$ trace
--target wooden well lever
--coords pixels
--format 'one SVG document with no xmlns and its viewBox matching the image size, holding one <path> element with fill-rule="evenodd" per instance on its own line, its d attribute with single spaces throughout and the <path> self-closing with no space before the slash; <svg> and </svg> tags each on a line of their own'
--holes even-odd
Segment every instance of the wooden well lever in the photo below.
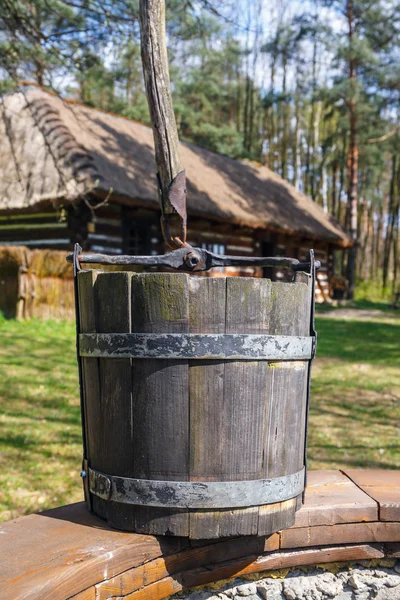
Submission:
<svg viewBox="0 0 400 600">
<path fill-rule="evenodd" d="M 186 244 L 186 225 L 187 221 L 186 206 L 186 180 L 184 171 L 181 164 L 179 152 L 179 140 L 173 108 L 170 87 L 165 25 L 165 0 L 140 0 L 141 53 L 145 85 L 148 103 L 153 129 L 155 148 L 155 158 L 157 166 L 161 208 L 162 214 L 161 223 L 164 239 L 171 248 L 179 248 Z M 169 228 L 178 217 L 179 223 L 179 235 L 174 235 Z"/>
</svg>

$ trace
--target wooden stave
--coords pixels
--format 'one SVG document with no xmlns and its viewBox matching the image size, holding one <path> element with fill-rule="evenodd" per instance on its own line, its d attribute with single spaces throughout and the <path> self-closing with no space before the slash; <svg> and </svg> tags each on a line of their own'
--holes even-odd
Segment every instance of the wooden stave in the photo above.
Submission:
<svg viewBox="0 0 400 600">
<path fill-rule="evenodd" d="M 188 308 L 182 307 L 183 312 L 179 319 L 178 331 L 184 331 L 208 333 L 227 331 L 241 333 L 263 332 L 278 335 L 308 335 L 310 330 L 310 280 L 303 277 L 308 283 L 272 283 L 265 279 L 237 278 L 207 278 L 191 277 L 185 274 L 165 274 L 161 273 L 139 274 L 113 272 L 91 275 L 93 296 L 79 294 L 80 304 L 85 302 L 95 307 L 97 332 L 106 332 L 99 325 L 99 314 L 104 293 L 112 294 L 112 286 L 107 283 L 106 278 L 113 274 L 115 280 L 123 280 L 124 290 L 133 289 L 142 278 L 151 278 L 162 287 L 167 278 L 174 278 L 174 286 L 169 286 L 171 298 L 177 291 L 176 281 L 180 281 Z M 108 503 L 91 494 L 93 511 L 105 519 L 115 528 L 142 533 L 183 536 L 198 539 L 208 539 L 238 535 L 267 535 L 293 524 L 296 510 L 302 505 L 299 497 L 284 502 L 246 509 L 207 511 L 177 509 L 173 510 Z M 253 299 L 264 289 L 264 303 L 260 303 L 259 310 L 271 309 L 269 314 L 260 315 L 250 323 L 235 323 L 224 328 L 219 325 L 221 314 L 226 313 L 226 304 L 217 302 L 229 286 L 232 293 L 228 298 L 237 296 L 242 284 L 253 290 Z M 207 302 L 203 303 L 203 315 L 196 325 L 190 317 L 192 305 L 199 294 L 199 288 L 208 289 L 209 305 L 218 307 L 214 319 L 210 319 Z M 124 320 L 129 331 L 152 331 L 134 324 L 138 313 L 135 301 L 127 298 L 124 311 L 132 315 Z M 292 453 L 287 466 L 294 472 L 303 466 L 303 456 L 304 434 L 300 431 L 297 447 L 297 457 Z M 304 421 L 307 363 L 303 362 L 301 370 L 303 385 L 299 398 L 293 403 L 301 405 L 299 421 Z M 293 298 L 297 295 L 292 293 L 292 305 L 288 306 L 289 321 L 284 326 L 282 316 L 282 301 L 291 304 L 285 296 L 302 288 L 297 306 L 293 307 Z M 179 475 L 178 480 L 199 480 L 200 475 L 191 471 L 191 449 L 188 453 L 188 466 Z M 109 465 L 104 470 L 104 462 L 97 462 L 96 449 L 89 441 L 89 463 L 104 472 L 110 472 Z M 271 367 L 260 361 L 255 370 L 264 371 L 264 385 L 272 387 Z M 290 474 L 277 471 L 269 465 L 259 471 L 261 478 Z M 203 368 L 222 370 L 221 366 L 238 361 L 207 361 Z M 158 323 L 156 332 L 176 330 L 169 323 Z M 125 471 L 111 474 L 134 477 L 139 475 L 127 465 Z M 142 472 L 139 476 L 150 479 L 160 479 L 160 473 Z M 86 384 L 84 391 L 85 403 L 93 406 L 95 398 L 86 398 L 91 395 Z M 221 473 L 213 473 L 200 476 L 205 480 L 221 479 Z M 187 368 L 188 390 L 195 365 L 189 364 Z M 99 359 L 86 359 L 82 361 L 84 375 L 89 363 Z M 239 475 L 244 479 L 254 479 L 254 472 Z M 187 443 L 189 447 L 190 425 L 185 433 Z M 93 318 L 90 326 L 86 331 L 93 332 Z M 236 320 L 244 320 L 233 310 Z M 85 277 L 90 277 L 80 272 L 78 279 Z M 236 364 L 233 368 L 233 373 L 241 366 Z M 98 280 L 105 282 L 101 290 Z M 299 317 L 303 315 L 302 319 L 295 319 L 296 310 Z M 115 309 L 118 304 L 115 299 L 112 303 Z M 297 362 L 293 371 L 300 370 Z M 250 306 L 254 310 L 254 300 Z M 86 312 L 82 305 L 80 311 Z M 266 302 L 269 293 L 270 301 Z"/>
</svg>

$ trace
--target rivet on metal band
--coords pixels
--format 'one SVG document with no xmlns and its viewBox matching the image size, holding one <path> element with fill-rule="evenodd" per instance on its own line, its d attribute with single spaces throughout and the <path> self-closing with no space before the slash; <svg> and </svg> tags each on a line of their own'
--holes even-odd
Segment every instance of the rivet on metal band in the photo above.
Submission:
<svg viewBox="0 0 400 600">
<path fill-rule="evenodd" d="M 288 500 L 297 496 L 303 492 L 305 472 L 304 467 L 302 470 L 290 475 L 268 479 L 252 480 L 248 481 L 190 482 L 163 481 L 128 478 L 108 475 L 89 468 L 89 488 L 91 493 L 105 500 L 128 504 L 157 507 L 198 509 L 237 508 L 277 503 Z"/>
<path fill-rule="evenodd" d="M 281 336 L 249 334 L 194 334 L 120 333 L 105 333 L 101 334 L 88 333 L 79 335 L 79 346 L 80 356 L 91 357 L 174 359 L 268 360 L 272 361 L 281 360 L 310 360 L 312 355 L 313 338 L 309 336 Z"/>
</svg>

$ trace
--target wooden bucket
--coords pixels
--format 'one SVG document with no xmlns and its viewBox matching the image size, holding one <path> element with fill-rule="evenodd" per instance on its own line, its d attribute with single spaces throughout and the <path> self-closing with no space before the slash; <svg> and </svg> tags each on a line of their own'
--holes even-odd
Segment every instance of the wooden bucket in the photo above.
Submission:
<svg viewBox="0 0 400 600">
<path fill-rule="evenodd" d="M 313 350 L 312 325 L 312 276 L 297 272 L 292 283 L 273 283 L 266 279 L 231 277 L 198 277 L 180 273 L 156 273 L 106 272 L 87 270 L 77 273 L 78 342 L 85 444 L 84 481 L 89 508 L 115 528 L 143 533 L 208 538 L 247 535 L 267 535 L 293 524 L 296 510 L 301 506 L 305 475 L 305 454 L 309 372 Z"/>
</svg>

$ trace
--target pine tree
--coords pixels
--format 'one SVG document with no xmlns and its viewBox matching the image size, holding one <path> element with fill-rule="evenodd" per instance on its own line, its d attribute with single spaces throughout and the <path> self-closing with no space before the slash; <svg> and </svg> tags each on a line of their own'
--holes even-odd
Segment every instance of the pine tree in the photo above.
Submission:
<svg viewBox="0 0 400 600">
<path fill-rule="evenodd" d="M 345 35 L 337 36 L 339 41 L 336 62 L 342 73 L 335 81 L 335 90 L 339 99 L 344 103 L 347 111 L 349 136 L 347 162 L 347 190 L 348 206 L 347 225 L 354 245 L 349 251 L 347 265 L 347 277 L 349 282 L 348 297 L 353 299 L 355 286 L 358 237 L 358 197 L 359 175 L 359 144 L 360 116 L 372 85 L 376 85 L 380 62 L 389 51 L 392 43 L 397 38 L 396 19 L 397 6 L 392 2 L 386 3 L 378 1 L 372 3 L 367 0 L 329 0 L 324 3 L 335 9 L 345 20 Z"/>
</svg>

